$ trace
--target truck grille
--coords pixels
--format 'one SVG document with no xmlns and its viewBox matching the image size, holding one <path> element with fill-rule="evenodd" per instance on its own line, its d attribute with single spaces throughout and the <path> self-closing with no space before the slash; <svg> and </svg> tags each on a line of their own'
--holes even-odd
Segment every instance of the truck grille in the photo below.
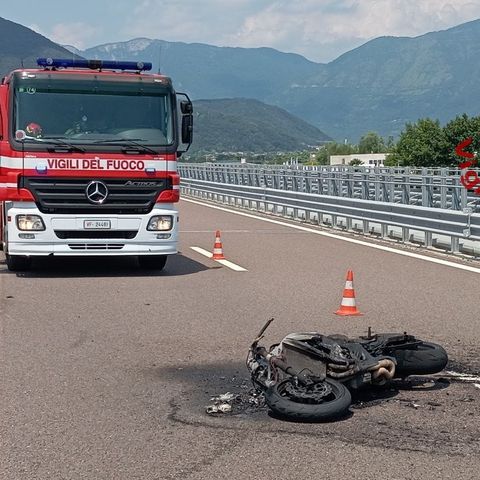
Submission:
<svg viewBox="0 0 480 480">
<path fill-rule="evenodd" d="M 124 248 L 124 244 L 99 244 L 79 243 L 71 243 L 73 244 L 68 244 L 69 248 L 73 250 L 94 250 L 98 251 L 111 250 L 120 250 Z"/>
<path fill-rule="evenodd" d="M 61 239 L 105 239 L 133 239 L 137 235 L 138 231 L 124 230 L 101 231 L 87 230 L 89 231 L 73 230 L 69 231 L 65 230 L 55 230 L 54 232 L 57 237 Z"/>
<path fill-rule="evenodd" d="M 84 214 L 145 214 L 151 211 L 160 192 L 170 187 L 168 179 L 128 179 L 106 178 L 100 179 L 80 178 L 27 177 L 22 179 L 21 187 L 28 189 L 34 196 L 37 206 L 42 213 L 48 213 L 69 214 L 73 213 Z M 94 204 L 89 201 L 86 195 L 86 189 L 93 179 L 104 183 L 108 190 L 108 196 L 102 204 Z M 135 185 L 137 181 L 141 185 Z"/>
</svg>

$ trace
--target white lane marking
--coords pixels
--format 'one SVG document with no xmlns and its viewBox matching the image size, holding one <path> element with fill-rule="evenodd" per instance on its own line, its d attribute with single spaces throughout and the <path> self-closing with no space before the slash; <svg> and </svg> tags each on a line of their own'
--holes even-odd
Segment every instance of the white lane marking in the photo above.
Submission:
<svg viewBox="0 0 480 480">
<path fill-rule="evenodd" d="M 465 265 L 449 261 L 423 255 L 416 253 L 400 250 L 390 247 L 375 244 L 360 240 L 349 238 L 334 234 L 298 225 L 291 224 L 277 220 L 261 217 L 256 215 L 232 210 L 222 207 L 206 204 L 195 200 L 187 199 L 183 197 L 182 201 L 193 203 L 207 207 L 263 221 L 319 235 L 351 243 L 388 252 L 434 263 L 480 274 L 480 268 Z"/>
<path fill-rule="evenodd" d="M 475 375 L 469 374 L 460 373 L 452 371 L 446 371 L 445 374 L 452 377 L 459 381 L 464 382 L 469 382 L 467 383 L 474 382 L 478 382 L 480 381 L 480 377 Z"/>
<path fill-rule="evenodd" d="M 213 234 L 216 232 L 213 230 L 180 230 L 180 233 L 208 233 Z M 256 232 L 249 230 L 221 230 L 221 233 L 256 233 Z"/>
<path fill-rule="evenodd" d="M 243 272 L 244 271 L 248 271 L 248 270 L 234 263 L 227 260 L 214 260 L 217 262 L 235 271 Z M 189 247 L 198 253 L 199 253 L 209 258 L 212 258 L 213 254 L 199 247 L 193 246 Z"/>
</svg>

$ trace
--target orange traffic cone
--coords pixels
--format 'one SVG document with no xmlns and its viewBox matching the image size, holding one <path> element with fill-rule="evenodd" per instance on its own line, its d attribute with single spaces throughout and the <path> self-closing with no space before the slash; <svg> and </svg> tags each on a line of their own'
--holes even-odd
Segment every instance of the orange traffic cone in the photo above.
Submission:
<svg viewBox="0 0 480 480">
<path fill-rule="evenodd" d="M 353 274 L 352 270 L 348 270 L 347 275 L 345 287 L 343 292 L 343 296 L 341 304 L 339 309 L 334 314 L 345 316 L 359 316 L 364 314 L 360 313 L 356 307 L 355 300 L 355 294 L 353 286 Z"/>
<path fill-rule="evenodd" d="M 216 232 L 215 245 L 214 243 L 213 254 L 212 259 L 216 260 L 225 259 L 225 257 L 223 254 L 223 250 L 222 243 L 220 237 L 220 232 L 218 229 Z"/>
</svg>

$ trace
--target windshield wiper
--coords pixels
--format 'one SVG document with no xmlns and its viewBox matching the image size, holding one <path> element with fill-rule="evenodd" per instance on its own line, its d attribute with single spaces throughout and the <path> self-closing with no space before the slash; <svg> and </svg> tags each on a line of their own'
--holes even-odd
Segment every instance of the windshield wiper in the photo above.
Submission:
<svg viewBox="0 0 480 480">
<path fill-rule="evenodd" d="M 134 139 L 118 138 L 113 139 L 108 139 L 98 140 L 91 143 L 98 144 L 103 144 L 125 146 L 123 143 L 127 143 L 138 147 L 144 151 L 151 153 L 158 156 L 158 152 L 149 147 L 138 142 L 146 140 L 142 139 Z"/>
<path fill-rule="evenodd" d="M 67 147 L 71 151 L 75 151 L 85 153 L 86 151 L 85 149 L 77 145 L 72 144 L 67 142 L 61 137 L 54 137 L 44 136 L 40 138 L 33 137 L 29 137 L 28 136 L 29 140 L 33 140 L 40 143 L 49 143 L 60 146 Z"/>
</svg>

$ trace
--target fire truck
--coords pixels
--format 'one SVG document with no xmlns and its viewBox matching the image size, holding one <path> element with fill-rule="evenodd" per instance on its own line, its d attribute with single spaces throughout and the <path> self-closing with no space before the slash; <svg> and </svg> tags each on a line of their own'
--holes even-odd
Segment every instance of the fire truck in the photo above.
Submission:
<svg viewBox="0 0 480 480">
<path fill-rule="evenodd" d="M 33 256 L 97 256 L 102 255 L 137 256 L 141 267 L 159 269 L 164 267 L 168 255 L 177 253 L 178 227 L 179 176 L 177 172 L 177 158 L 188 149 L 192 141 L 193 117 L 192 103 L 187 94 L 175 92 L 170 78 L 164 75 L 147 73 L 152 67 L 151 63 L 91 60 L 38 58 L 38 68 L 14 70 L 3 79 L 0 86 L 0 174 L 1 240 L 8 268 L 13 271 L 29 269 Z"/>
</svg>

